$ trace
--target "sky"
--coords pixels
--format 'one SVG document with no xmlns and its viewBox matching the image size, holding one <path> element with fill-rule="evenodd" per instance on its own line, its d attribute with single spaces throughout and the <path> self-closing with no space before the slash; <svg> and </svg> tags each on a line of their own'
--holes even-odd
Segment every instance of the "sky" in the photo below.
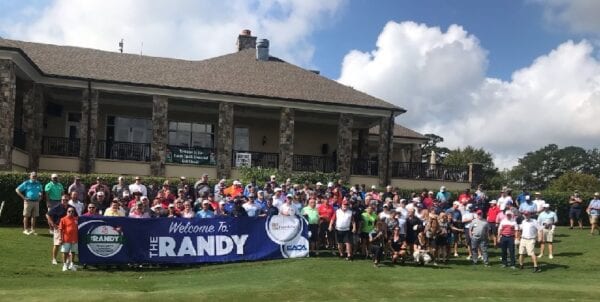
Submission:
<svg viewBox="0 0 600 302">
<path fill-rule="evenodd" d="M 220 0 L 86 0 L 0 0 L 0 36 L 11 39 L 95 48 L 117 52 L 119 40 L 124 39 L 124 52 L 146 55 L 199 60 L 234 52 L 237 35 L 244 29 L 251 29 L 253 35 L 270 40 L 270 54 L 302 67 L 319 70 L 322 75 L 365 92 L 406 109 L 406 113 L 397 118 L 396 122 L 423 134 L 433 133 L 444 138 L 443 145 L 452 149 L 469 145 L 492 153 L 497 168 L 512 168 L 525 153 L 553 143 L 563 147 L 573 145 L 588 149 L 599 147 L 600 125 L 600 1 L 592 0 L 413 0 Z"/>
</svg>

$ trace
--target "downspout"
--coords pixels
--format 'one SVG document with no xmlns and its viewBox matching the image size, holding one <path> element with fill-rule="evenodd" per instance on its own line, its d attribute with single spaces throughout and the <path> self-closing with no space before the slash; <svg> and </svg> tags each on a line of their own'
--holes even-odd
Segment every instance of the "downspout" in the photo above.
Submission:
<svg viewBox="0 0 600 302">
<path fill-rule="evenodd" d="M 391 146 L 393 146 L 393 131 L 395 123 L 394 120 L 394 111 L 391 111 L 389 120 L 388 137 L 388 146 L 386 146 L 387 155 L 386 158 L 388 167 L 387 172 L 385 176 L 386 185 L 392 184 L 391 183 L 391 174 L 392 176 L 391 170 L 393 167 L 393 165 L 390 165 L 391 161 Z"/>
</svg>

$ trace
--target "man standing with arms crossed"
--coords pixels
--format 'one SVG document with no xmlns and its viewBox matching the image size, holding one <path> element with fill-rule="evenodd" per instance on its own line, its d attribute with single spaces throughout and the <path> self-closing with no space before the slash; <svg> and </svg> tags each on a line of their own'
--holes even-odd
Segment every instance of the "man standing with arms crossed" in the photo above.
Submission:
<svg viewBox="0 0 600 302">
<path fill-rule="evenodd" d="M 15 189 L 17 195 L 24 201 L 23 216 L 23 234 L 28 235 L 38 235 L 35 231 L 35 221 L 39 214 L 39 204 L 42 194 L 42 185 L 37 179 L 37 172 L 31 172 L 28 180 L 25 181 Z"/>
</svg>

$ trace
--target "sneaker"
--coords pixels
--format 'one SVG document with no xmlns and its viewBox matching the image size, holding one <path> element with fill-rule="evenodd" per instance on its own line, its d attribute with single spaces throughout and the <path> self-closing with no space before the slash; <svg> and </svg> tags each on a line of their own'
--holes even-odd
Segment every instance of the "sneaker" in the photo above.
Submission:
<svg viewBox="0 0 600 302">
<path fill-rule="evenodd" d="M 77 266 L 72 263 L 70 263 L 68 267 L 69 270 L 73 271 L 77 271 Z"/>
<path fill-rule="evenodd" d="M 538 258 L 542 258 L 543 256 L 543 254 L 540 254 L 536 257 Z"/>
<path fill-rule="evenodd" d="M 541 268 L 537 267 L 534 267 L 533 269 L 533 273 L 537 273 L 541 272 Z"/>
<path fill-rule="evenodd" d="M 473 258 L 471 256 L 467 256 L 466 258 L 467 260 L 471 260 Z"/>
<path fill-rule="evenodd" d="M 516 270 L 516 267 L 514 266 L 509 267 L 513 270 Z"/>
<path fill-rule="evenodd" d="M 57 265 L 58 263 L 56 259 L 52 259 L 52 263 L 53 265 Z"/>
<path fill-rule="evenodd" d="M 64 272 L 68 270 L 68 268 L 66 264 L 63 264 L 62 272 L 63 271 Z"/>
<path fill-rule="evenodd" d="M 25 235 L 30 235 L 30 231 L 26 230 L 23 230 L 23 232 L 21 232 Z"/>
<path fill-rule="evenodd" d="M 482 256 L 478 256 L 479 261 L 480 260 L 483 260 L 483 257 Z"/>
<path fill-rule="evenodd" d="M 29 232 L 30 235 L 34 235 L 37 236 L 38 234 L 34 231 L 36 230 L 31 229 Z"/>
<path fill-rule="evenodd" d="M 459 257 L 458 253 L 454 253 L 453 257 L 454 256 L 455 257 Z"/>
<path fill-rule="evenodd" d="M 551 254 L 549 254 L 548 258 L 551 259 L 553 259 L 553 255 Z"/>
<path fill-rule="evenodd" d="M 52 235 L 53 235 L 53 230 L 51 229 L 49 229 L 49 234 Z"/>
</svg>

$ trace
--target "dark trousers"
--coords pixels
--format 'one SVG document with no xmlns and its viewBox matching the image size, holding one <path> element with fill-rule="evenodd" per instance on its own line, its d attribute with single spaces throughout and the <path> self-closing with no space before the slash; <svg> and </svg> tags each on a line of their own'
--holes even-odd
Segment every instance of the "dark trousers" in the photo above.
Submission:
<svg viewBox="0 0 600 302">
<path fill-rule="evenodd" d="M 383 248 L 381 245 L 378 245 L 372 244 L 370 248 L 373 255 L 373 260 L 379 263 L 382 261 L 384 249 Z"/>
<path fill-rule="evenodd" d="M 501 236 L 500 241 L 501 252 L 502 258 L 502 264 L 506 266 L 515 266 L 515 242 L 514 244 L 515 238 L 513 237 L 505 236 Z M 507 257 L 510 256 L 510 263 L 507 263 L 508 260 Z M 511 255 L 507 255 L 508 252 Z"/>
</svg>

